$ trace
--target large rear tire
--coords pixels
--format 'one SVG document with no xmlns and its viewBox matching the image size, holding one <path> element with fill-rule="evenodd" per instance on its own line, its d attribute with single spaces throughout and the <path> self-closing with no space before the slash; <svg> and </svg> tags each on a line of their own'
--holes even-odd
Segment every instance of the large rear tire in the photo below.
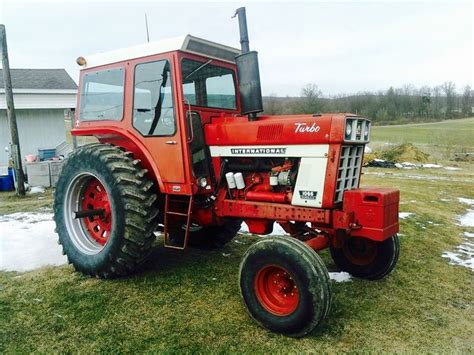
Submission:
<svg viewBox="0 0 474 355">
<path fill-rule="evenodd" d="M 266 237 L 250 247 L 244 255 L 240 268 L 239 286 L 243 300 L 251 317 L 261 325 L 269 330 L 295 337 L 300 337 L 305 335 L 321 324 L 329 312 L 332 298 L 330 279 L 326 267 L 317 253 L 301 241 L 287 237 Z"/>
<path fill-rule="evenodd" d="M 331 245 L 330 252 L 333 260 L 340 269 L 347 272 L 356 277 L 372 280 L 377 280 L 383 278 L 392 272 L 396 265 L 400 254 L 400 244 L 398 235 L 395 235 L 382 242 L 377 242 L 366 238 L 352 237 L 347 239 L 341 248 L 336 248 Z"/>
<path fill-rule="evenodd" d="M 139 160 L 132 160 L 131 154 L 111 145 L 101 144 L 92 144 L 81 147 L 72 153 L 65 163 L 56 188 L 54 208 L 56 228 L 63 251 L 76 270 L 91 276 L 106 278 L 126 275 L 133 271 L 143 262 L 150 252 L 154 238 L 154 231 L 157 224 L 157 195 L 152 182 L 146 178 L 147 171 L 141 168 Z M 82 218 L 75 218 L 75 212 L 86 212 L 91 210 L 102 211 L 102 213 Z"/>
</svg>

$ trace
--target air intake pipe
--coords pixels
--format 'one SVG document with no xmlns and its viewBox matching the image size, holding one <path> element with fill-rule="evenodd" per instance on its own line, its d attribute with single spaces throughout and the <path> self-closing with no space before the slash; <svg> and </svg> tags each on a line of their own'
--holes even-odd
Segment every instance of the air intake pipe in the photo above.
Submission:
<svg viewBox="0 0 474 355">
<path fill-rule="evenodd" d="M 239 25 L 241 49 L 242 54 L 235 57 L 239 86 L 241 109 L 241 113 L 249 115 L 250 120 L 256 120 L 256 114 L 263 111 L 263 104 L 259 71 L 258 60 L 258 55 L 256 51 L 250 51 L 245 6 L 237 9 L 234 16 L 238 16 Z"/>
</svg>

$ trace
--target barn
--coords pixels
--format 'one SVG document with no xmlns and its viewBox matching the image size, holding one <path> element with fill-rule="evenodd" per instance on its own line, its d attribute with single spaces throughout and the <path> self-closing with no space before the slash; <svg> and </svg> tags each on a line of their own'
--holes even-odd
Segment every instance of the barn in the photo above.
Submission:
<svg viewBox="0 0 474 355">
<path fill-rule="evenodd" d="M 77 85 L 64 69 L 11 69 L 11 75 L 21 151 L 23 159 L 27 154 L 38 154 L 38 148 L 54 148 L 66 141 L 65 126 L 65 111 L 75 108 Z M 4 148 L 9 146 L 10 140 L 10 132 L 7 119 L 6 103 L 2 69 L 0 71 L 0 166 L 6 166 L 8 162 L 8 154 Z"/>
</svg>

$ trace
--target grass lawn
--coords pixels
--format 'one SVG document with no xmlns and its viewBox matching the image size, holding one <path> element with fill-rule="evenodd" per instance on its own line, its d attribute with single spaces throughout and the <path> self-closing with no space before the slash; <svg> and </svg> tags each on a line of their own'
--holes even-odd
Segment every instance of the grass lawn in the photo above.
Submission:
<svg viewBox="0 0 474 355">
<path fill-rule="evenodd" d="M 415 214 L 401 221 L 401 255 L 396 271 L 385 280 L 372 282 L 354 279 L 348 283 L 333 283 L 334 303 L 328 318 L 321 328 L 303 339 L 294 339 L 269 332 L 255 324 L 248 316 L 241 302 L 237 284 L 237 275 L 240 259 L 247 247 L 259 237 L 240 235 L 221 251 L 208 252 L 192 249 L 182 252 L 162 248 L 160 239 L 149 261 L 139 273 L 128 278 L 106 281 L 82 276 L 68 266 L 46 268 L 26 273 L 0 272 L 0 352 L 133 352 L 138 351 L 199 352 L 369 352 L 474 352 L 474 274 L 467 268 L 450 265 L 441 255 L 443 251 L 452 250 L 461 243 L 462 228 L 457 225 L 457 216 L 466 213 L 467 206 L 458 202 L 457 197 L 474 198 L 474 165 L 467 163 L 456 163 L 463 170 L 450 172 L 443 169 L 408 170 L 364 169 L 362 186 L 391 186 L 401 189 L 401 211 Z M 10 194 L 0 193 L 0 214 L 15 211 L 33 210 L 50 204 L 52 196 L 49 192 L 39 201 L 37 196 L 19 201 Z M 326 250 L 322 256 L 330 270 L 337 271 Z"/>
<path fill-rule="evenodd" d="M 406 125 L 384 126 L 374 126 L 371 135 L 371 142 L 370 146 L 380 147 L 381 144 L 388 143 L 400 144 L 405 143 L 415 143 L 429 152 L 435 147 L 437 151 L 435 157 L 443 159 L 449 159 L 453 153 L 464 152 L 474 152 L 474 117 L 472 118 L 451 120 L 439 122 Z"/>
</svg>

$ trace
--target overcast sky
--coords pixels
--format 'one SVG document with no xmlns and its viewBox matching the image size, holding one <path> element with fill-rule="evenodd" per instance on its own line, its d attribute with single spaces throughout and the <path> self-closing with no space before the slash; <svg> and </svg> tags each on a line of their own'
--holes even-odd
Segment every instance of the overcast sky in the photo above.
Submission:
<svg viewBox="0 0 474 355">
<path fill-rule="evenodd" d="M 473 85 L 473 2 L 437 1 L 310 2 L 224 2 L 94 1 L 42 1 L 0 0 L 0 22 L 6 25 L 11 68 L 65 68 L 77 82 L 78 68 L 74 60 L 79 56 L 143 43 L 146 39 L 144 12 L 148 14 L 151 41 L 189 34 L 239 48 L 238 22 L 230 17 L 237 7 L 246 5 L 251 49 L 259 51 L 263 95 L 296 96 L 306 83 L 316 83 L 326 95 L 385 89 L 391 86 L 399 87 L 406 84 L 435 86 L 446 81 L 454 81 L 459 92 L 466 85 Z"/>
</svg>

